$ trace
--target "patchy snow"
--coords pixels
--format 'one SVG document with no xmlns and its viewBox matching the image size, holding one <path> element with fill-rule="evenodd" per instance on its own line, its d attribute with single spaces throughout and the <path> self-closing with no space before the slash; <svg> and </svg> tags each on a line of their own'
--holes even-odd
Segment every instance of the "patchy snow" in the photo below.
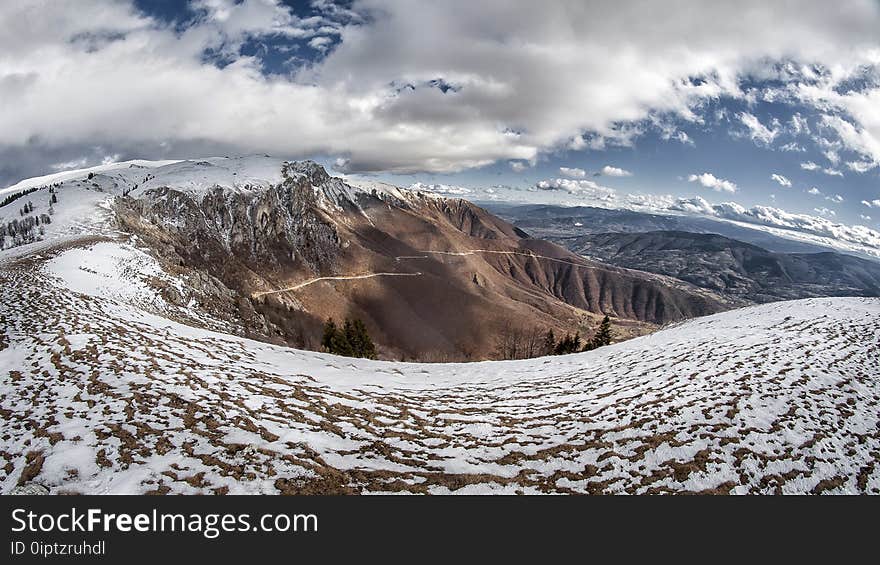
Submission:
<svg viewBox="0 0 880 565">
<path fill-rule="evenodd" d="M 411 364 L 358 360 L 280 347 L 182 325 L 141 307 L 150 290 L 137 284 L 140 273 L 162 276 L 148 258 L 125 245 L 100 243 L 87 250 L 72 249 L 35 265 L 22 261 L 0 265 L 3 332 L 0 336 L 0 414 L 4 421 L 0 447 L 0 491 L 9 492 L 24 474 L 55 492 L 142 493 L 414 492 L 443 493 L 587 492 L 628 493 L 703 491 L 742 493 L 880 493 L 880 300 L 851 298 L 816 299 L 768 304 L 687 321 L 653 334 L 583 354 L 519 361 L 460 364 Z M 135 282 L 125 289 L 112 278 Z"/>
</svg>

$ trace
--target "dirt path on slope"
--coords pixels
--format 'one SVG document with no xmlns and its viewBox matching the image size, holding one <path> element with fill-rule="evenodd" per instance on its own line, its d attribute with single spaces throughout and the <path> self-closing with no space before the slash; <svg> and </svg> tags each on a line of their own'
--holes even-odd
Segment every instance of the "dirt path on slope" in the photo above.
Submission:
<svg viewBox="0 0 880 565">
<path fill-rule="evenodd" d="M 382 276 L 421 276 L 422 272 L 410 273 L 379 272 L 359 275 L 319 277 L 308 280 L 302 283 L 281 289 L 269 291 L 264 291 L 253 293 L 252 297 L 261 297 L 267 295 L 280 293 L 298 290 L 305 287 L 320 281 L 329 280 L 351 280 L 364 279 Z"/>
<path fill-rule="evenodd" d="M 399 262 L 405 260 L 425 259 L 429 258 L 429 254 L 434 254 L 456 256 L 471 256 L 481 253 L 505 255 L 515 255 L 548 260 L 580 267 L 587 267 L 584 264 L 536 254 L 523 252 L 475 249 L 462 252 L 436 251 L 418 251 L 425 255 L 399 256 L 395 257 L 395 261 Z M 320 281 L 331 280 L 336 280 L 340 281 L 365 279 L 382 276 L 421 276 L 422 272 L 408 273 L 384 272 L 356 275 L 317 277 L 285 288 L 267 291 L 261 291 L 251 294 L 255 298 L 275 294 L 298 290 Z"/>
</svg>

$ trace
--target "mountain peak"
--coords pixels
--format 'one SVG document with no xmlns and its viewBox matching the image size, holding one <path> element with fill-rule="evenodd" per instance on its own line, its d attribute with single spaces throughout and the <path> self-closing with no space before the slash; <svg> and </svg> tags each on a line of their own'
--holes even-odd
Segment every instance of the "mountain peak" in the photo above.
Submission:
<svg viewBox="0 0 880 565">
<path fill-rule="evenodd" d="M 322 165 L 312 160 L 306 160 L 302 161 L 285 161 L 282 165 L 282 176 L 287 179 L 292 173 L 304 175 L 308 177 L 313 185 L 317 186 L 322 184 L 331 178 Z"/>
</svg>

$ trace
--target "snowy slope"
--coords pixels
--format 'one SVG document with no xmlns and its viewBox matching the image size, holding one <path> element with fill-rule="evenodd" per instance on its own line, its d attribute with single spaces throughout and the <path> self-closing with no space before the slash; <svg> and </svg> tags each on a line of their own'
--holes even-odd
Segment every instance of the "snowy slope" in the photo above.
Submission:
<svg viewBox="0 0 880 565">
<path fill-rule="evenodd" d="M 0 490 L 6 492 L 23 479 L 47 485 L 54 492 L 140 493 L 149 491 L 178 493 L 379 492 L 450 493 L 579 492 L 635 493 L 700 491 L 742 493 L 880 493 L 880 300 L 839 298 L 775 303 L 692 320 L 650 335 L 587 353 L 526 361 L 439 365 L 370 362 L 277 347 L 175 323 L 159 315 L 143 273 L 159 276 L 133 248 L 107 241 L 88 253 L 76 248 L 10 260 L 0 267 L 0 377 L 0 415 L 4 422 L 0 445 Z M 81 270 L 83 256 L 96 257 Z"/>
</svg>

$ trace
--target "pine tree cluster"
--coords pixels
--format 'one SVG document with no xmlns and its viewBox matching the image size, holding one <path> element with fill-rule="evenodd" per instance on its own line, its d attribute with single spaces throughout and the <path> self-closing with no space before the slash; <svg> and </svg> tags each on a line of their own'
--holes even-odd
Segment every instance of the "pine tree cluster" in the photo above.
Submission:
<svg viewBox="0 0 880 565">
<path fill-rule="evenodd" d="M 326 352 L 347 357 L 358 357 L 372 359 L 376 359 L 376 348 L 362 320 L 347 318 L 342 327 L 338 327 L 332 318 L 329 318 L 325 324 L 322 339 L 322 346 Z"/>
<path fill-rule="evenodd" d="M 577 331 L 574 335 L 567 334 L 557 341 L 552 330 L 549 331 L 545 340 L 545 350 L 548 354 L 561 355 L 592 350 L 611 343 L 614 337 L 609 316 L 604 317 L 592 338 L 582 345 L 582 339 Z"/>
</svg>

